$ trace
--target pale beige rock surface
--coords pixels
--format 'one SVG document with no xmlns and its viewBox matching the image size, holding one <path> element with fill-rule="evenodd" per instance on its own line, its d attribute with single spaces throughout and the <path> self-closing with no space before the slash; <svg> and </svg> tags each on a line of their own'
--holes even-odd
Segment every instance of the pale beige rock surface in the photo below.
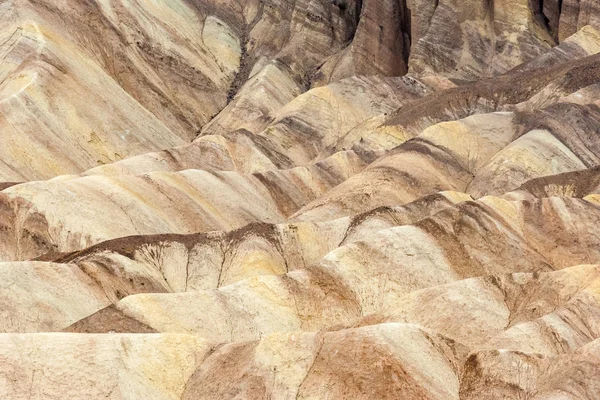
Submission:
<svg viewBox="0 0 600 400">
<path fill-rule="evenodd" d="M 600 9 L 594 0 L 398 0 L 152 0 L 0 0 L 0 399 L 160 400 L 225 399 L 600 399 L 600 32 Z"/>
<path fill-rule="evenodd" d="M 180 399 L 188 380 L 210 351 L 211 345 L 195 336 L 154 334 L 148 335 L 116 334 L 108 335 L 86 335 L 63 333 L 41 334 L 11 334 L 0 337 L 2 344 L 0 393 L 4 398 L 19 399 L 83 399 L 87 398 L 102 399 Z M 23 351 L 29 355 L 25 361 L 22 356 Z"/>
</svg>

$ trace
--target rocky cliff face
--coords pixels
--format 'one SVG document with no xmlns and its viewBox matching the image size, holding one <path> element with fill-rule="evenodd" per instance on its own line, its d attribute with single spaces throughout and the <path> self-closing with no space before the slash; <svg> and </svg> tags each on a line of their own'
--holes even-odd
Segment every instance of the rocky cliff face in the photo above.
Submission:
<svg viewBox="0 0 600 400">
<path fill-rule="evenodd" d="M 0 399 L 440 399 L 600 399 L 600 4 L 595 0 L 155 0 L 0 0 Z"/>
</svg>

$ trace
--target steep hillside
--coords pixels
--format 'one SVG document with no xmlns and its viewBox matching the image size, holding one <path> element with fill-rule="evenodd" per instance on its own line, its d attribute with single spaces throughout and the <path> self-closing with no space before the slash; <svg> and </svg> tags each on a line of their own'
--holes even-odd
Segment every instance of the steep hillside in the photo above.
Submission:
<svg viewBox="0 0 600 400">
<path fill-rule="evenodd" d="M 600 400 L 600 11 L 597 0 L 0 0 L 0 398 L 13 400 L 380 399 L 553 399 Z"/>
</svg>

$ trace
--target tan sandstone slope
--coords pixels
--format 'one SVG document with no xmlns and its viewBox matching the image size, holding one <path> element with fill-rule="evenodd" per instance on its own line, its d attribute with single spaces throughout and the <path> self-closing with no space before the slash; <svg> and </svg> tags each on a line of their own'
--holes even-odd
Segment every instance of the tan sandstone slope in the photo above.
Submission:
<svg viewBox="0 0 600 400">
<path fill-rule="evenodd" d="M 600 400 L 600 4 L 595 0 L 86 0 L 0 0 L 0 400 L 382 399 L 546 399 Z"/>
</svg>

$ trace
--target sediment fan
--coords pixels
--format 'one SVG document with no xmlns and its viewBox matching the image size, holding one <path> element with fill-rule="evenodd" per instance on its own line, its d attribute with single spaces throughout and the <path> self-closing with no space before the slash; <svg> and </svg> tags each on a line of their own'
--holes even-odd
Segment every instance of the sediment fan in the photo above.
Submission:
<svg viewBox="0 0 600 400">
<path fill-rule="evenodd" d="M 589 0 L 0 0 L 0 399 L 190 400 L 195 399 L 600 399 L 600 2 Z"/>
</svg>

